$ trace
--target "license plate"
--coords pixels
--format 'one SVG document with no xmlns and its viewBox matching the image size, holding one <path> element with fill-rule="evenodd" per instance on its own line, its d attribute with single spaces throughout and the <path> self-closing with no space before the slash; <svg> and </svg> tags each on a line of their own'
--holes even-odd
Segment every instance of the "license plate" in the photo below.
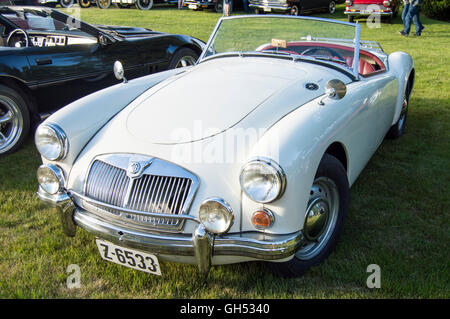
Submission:
<svg viewBox="0 0 450 319">
<path fill-rule="evenodd" d="M 271 12 L 271 8 L 265 7 L 263 9 L 264 12 Z"/>
<path fill-rule="evenodd" d="M 372 12 L 371 10 L 361 10 L 360 12 L 361 14 L 365 14 L 369 15 L 373 13 Z"/>
<path fill-rule="evenodd" d="M 124 266 L 149 273 L 157 275 L 161 275 L 160 266 L 157 257 L 151 254 L 132 249 L 126 248 L 121 247 L 109 242 L 100 239 L 96 239 L 96 243 L 100 253 L 102 259 Z"/>
<path fill-rule="evenodd" d="M 192 4 L 188 5 L 189 10 L 190 9 L 195 9 L 193 10 L 197 9 L 197 5 L 193 4 Z"/>
</svg>

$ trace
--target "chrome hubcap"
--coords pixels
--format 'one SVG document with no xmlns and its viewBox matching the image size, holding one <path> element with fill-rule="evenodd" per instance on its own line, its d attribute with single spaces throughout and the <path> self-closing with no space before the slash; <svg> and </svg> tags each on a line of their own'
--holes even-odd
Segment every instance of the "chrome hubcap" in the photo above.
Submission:
<svg viewBox="0 0 450 319">
<path fill-rule="evenodd" d="M 336 7 L 334 2 L 331 2 L 329 7 L 329 11 L 331 14 L 335 13 Z"/>
<path fill-rule="evenodd" d="M 0 96 L 0 154 L 5 152 L 9 150 L 17 141 L 20 137 L 22 130 L 22 118 L 20 115 L 20 110 L 16 103 L 8 97 L 4 96 Z"/>
<path fill-rule="evenodd" d="M 402 128 L 404 126 L 406 118 L 406 113 L 408 106 L 408 102 L 406 97 L 405 95 L 403 102 L 401 113 L 401 115 L 399 121 L 399 127 Z"/>
<path fill-rule="evenodd" d="M 300 248 L 295 255 L 297 259 L 307 260 L 317 256 L 328 242 L 335 228 L 339 210 L 339 193 L 336 185 L 331 179 L 324 177 L 319 177 L 314 182 L 311 190 L 303 229 L 303 233 L 305 237 L 305 242 L 304 246 Z"/>
<path fill-rule="evenodd" d="M 176 68 L 186 67 L 187 66 L 194 65 L 196 62 L 195 58 L 194 58 L 191 56 L 183 56 L 178 62 L 176 66 Z"/>
</svg>

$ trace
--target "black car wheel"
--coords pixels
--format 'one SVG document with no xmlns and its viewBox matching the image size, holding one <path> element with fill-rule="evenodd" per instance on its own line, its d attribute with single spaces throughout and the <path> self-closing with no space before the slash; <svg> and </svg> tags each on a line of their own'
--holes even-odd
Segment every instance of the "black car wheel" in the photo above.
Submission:
<svg viewBox="0 0 450 319">
<path fill-rule="evenodd" d="M 218 13 L 222 13 L 223 11 L 223 1 L 219 0 L 217 0 L 215 4 L 215 11 Z"/>
<path fill-rule="evenodd" d="M 303 274 L 305 270 L 323 261 L 333 250 L 341 233 L 348 208 L 349 198 L 349 185 L 345 169 L 339 160 L 329 154 L 325 154 L 320 162 L 310 193 L 303 229 L 303 233 L 305 241 L 290 261 L 278 263 L 269 263 L 269 266 L 276 272 L 286 277 L 297 277 Z"/>
<path fill-rule="evenodd" d="M 136 0 L 136 2 L 135 4 L 138 9 L 143 10 L 150 10 L 152 8 L 153 4 L 153 0 Z"/>
<path fill-rule="evenodd" d="M 169 65 L 168 69 L 171 69 L 184 67 L 188 66 L 193 65 L 195 64 L 198 58 L 198 54 L 194 51 L 191 49 L 187 48 L 183 48 L 181 49 L 175 53 L 170 62 Z"/>
<path fill-rule="evenodd" d="M 328 10 L 330 14 L 334 14 L 336 11 L 336 3 L 335 1 L 331 1 L 329 5 L 329 9 Z"/>
<path fill-rule="evenodd" d="M 295 16 L 299 16 L 300 14 L 300 9 L 298 5 L 293 5 L 290 10 L 290 15 Z"/>
<path fill-rule="evenodd" d="M 78 0 L 78 3 L 81 8 L 89 8 L 91 5 L 91 1 L 89 0 Z"/>
<path fill-rule="evenodd" d="M 30 116 L 26 101 L 22 98 L 22 94 L 6 86 L 0 85 L 0 155 L 14 151 L 23 143 L 29 132 L 30 126 Z"/>
<path fill-rule="evenodd" d="M 403 103 L 401 113 L 399 118 L 397 122 L 393 125 L 391 127 L 388 132 L 386 136 L 389 139 L 396 139 L 402 136 L 404 133 L 406 122 L 409 102 L 406 94 L 405 92 L 403 99 Z"/>
<path fill-rule="evenodd" d="M 110 7 L 111 5 L 111 0 L 97 0 L 97 6 L 101 9 L 106 9 Z"/>
<path fill-rule="evenodd" d="M 61 7 L 66 8 L 72 7 L 74 3 L 74 0 L 60 0 L 59 2 L 61 6 Z"/>
</svg>

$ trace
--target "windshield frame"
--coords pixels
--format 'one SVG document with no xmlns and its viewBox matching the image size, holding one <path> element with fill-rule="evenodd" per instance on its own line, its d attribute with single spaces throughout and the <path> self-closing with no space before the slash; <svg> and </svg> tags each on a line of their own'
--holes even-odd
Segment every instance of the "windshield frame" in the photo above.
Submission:
<svg viewBox="0 0 450 319">
<path fill-rule="evenodd" d="M 360 49 L 360 34 L 361 26 L 357 23 L 344 22 L 344 21 L 329 19 L 315 17 L 299 16 L 273 15 L 238 15 L 240 16 L 221 17 L 218 21 L 208 41 L 205 46 L 205 48 L 199 58 L 198 63 L 208 60 L 216 55 L 206 56 L 209 48 L 214 41 L 218 32 L 223 21 L 229 20 L 240 19 L 269 18 L 296 19 L 308 20 L 313 21 L 318 21 L 330 23 L 334 23 L 351 26 L 355 28 L 355 38 L 353 39 L 354 53 L 354 57 L 353 61 L 359 61 Z M 347 74 L 349 69 L 352 70 L 352 74 L 355 80 L 359 80 L 359 63 L 353 63 L 353 69 L 347 68 L 346 72 Z M 349 45 L 352 42 L 351 39 L 339 39 L 333 38 L 332 40 L 336 42 L 342 40 L 343 44 Z M 335 63 L 328 63 L 322 60 L 320 64 L 326 64 L 333 67 L 335 70 L 336 66 Z M 300 60 L 304 60 L 301 58 L 297 58 L 293 61 Z M 306 59 L 310 62 L 311 62 L 311 59 Z M 234 53 L 239 54 L 239 51 Z M 221 56 L 227 56 L 226 54 Z"/>
</svg>

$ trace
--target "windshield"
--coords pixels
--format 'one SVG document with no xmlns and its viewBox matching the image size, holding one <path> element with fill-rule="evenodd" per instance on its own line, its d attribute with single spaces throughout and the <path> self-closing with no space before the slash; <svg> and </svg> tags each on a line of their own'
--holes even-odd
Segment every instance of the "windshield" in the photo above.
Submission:
<svg viewBox="0 0 450 319">
<path fill-rule="evenodd" d="M 316 18 L 266 15 L 267 16 L 241 16 L 221 19 L 215 29 L 202 56 L 201 59 L 231 53 L 238 53 L 269 54 L 290 56 L 295 59 L 305 57 L 331 63 L 334 67 L 338 66 L 347 70 L 356 76 L 358 72 L 358 62 L 354 67 L 353 62 L 359 54 L 359 25 L 340 21 Z"/>
</svg>

